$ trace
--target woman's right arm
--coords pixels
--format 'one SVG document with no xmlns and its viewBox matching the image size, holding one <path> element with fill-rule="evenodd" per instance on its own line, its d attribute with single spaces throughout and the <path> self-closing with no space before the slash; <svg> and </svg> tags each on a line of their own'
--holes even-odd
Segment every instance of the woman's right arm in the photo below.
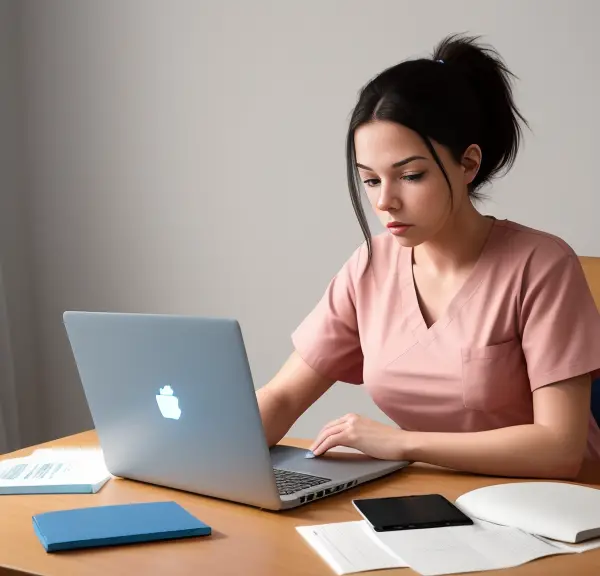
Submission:
<svg viewBox="0 0 600 576">
<path fill-rule="evenodd" d="M 277 444 L 285 435 L 298 418 L 318 399 L 331 387 L 334 381 L 319 374 L 306 363 L 298 353 L 294 352 L 271 381 L 257 391 L 257 398 L 266 437 L 269 447 Z"/>
</svg>

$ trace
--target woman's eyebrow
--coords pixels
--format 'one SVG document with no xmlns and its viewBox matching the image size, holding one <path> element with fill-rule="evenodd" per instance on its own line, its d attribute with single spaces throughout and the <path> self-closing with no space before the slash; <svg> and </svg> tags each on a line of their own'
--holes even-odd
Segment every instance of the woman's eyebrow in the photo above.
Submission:
<svg viewBox="0 0 600 576">
<path fill-rule="evenodd" d="M 407 164 L 416 160 L 426 160 L 426 158 L 418 155 L 415 155 L 408 157 L 395 163 L 390 167 L 396 168 Z M 369 171 L 374 172 L 374 170 L 357 162 L 356 166 L 361 169 Z"/>
</svg>

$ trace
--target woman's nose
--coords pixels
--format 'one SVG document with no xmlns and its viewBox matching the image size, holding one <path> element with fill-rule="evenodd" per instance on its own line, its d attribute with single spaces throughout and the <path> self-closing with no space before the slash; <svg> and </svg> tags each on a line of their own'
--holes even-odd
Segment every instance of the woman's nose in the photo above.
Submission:
<svg viewBox="0 0 600 576">
<path fill-rule="evenodd" d="M 382 211 L 397 210 L 400 206 L 400 201 L 396 192 L 391 184 L 382 182 L 380 189 L 380 194 L 377 203 L 377 208 Z"/>
</svg>

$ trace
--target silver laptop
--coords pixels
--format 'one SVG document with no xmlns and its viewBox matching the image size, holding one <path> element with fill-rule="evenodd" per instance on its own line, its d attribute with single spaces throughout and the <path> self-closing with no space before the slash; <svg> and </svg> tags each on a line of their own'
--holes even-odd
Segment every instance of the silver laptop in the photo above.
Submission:
<svg viewBox="0 0 600 576">
<path fill-rule="evenodd" d="M 86 397 L 108 468 L 113 475 L 274 510 L 292 508 L 341 491 L 403 468 L 409 463 L 372 459 L 361 454 L 341 453 L 306 459 L 304 449 L 280 445 L 269 449 L 266 442 L 240 326 L 236 320 L 159 315 L 82 312 L 65 312 L 64 321 Z"/>
</svg>

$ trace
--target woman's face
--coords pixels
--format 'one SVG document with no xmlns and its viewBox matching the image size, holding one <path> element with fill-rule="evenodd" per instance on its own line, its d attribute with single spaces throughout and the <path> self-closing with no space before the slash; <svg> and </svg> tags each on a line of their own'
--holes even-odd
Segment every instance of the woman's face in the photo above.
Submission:
<svg viewBox="0 0 600 576">
<path fill-rule="evenodd" d="M 453 204 L 451 200 L 451 192 L 445 177 L 429 151 L 425 143 L 417 133 L 404 126 L 388 121 L 373 121 L 359 127 L 355 133 L 355 149 L 358 171 L 371 204 L 381 222 L 397 239 L 403 246 L 416 246 L 435 237 L 443 230 L 452 224 L 454 217 L 469 201 L 466 187 L 476 175 L 480 162 L 480 150 L 476 145 L 465 151 L 464 164 L 456 162 L 446 147 L 432 142 L 452 184 Z"/>
</svg>

